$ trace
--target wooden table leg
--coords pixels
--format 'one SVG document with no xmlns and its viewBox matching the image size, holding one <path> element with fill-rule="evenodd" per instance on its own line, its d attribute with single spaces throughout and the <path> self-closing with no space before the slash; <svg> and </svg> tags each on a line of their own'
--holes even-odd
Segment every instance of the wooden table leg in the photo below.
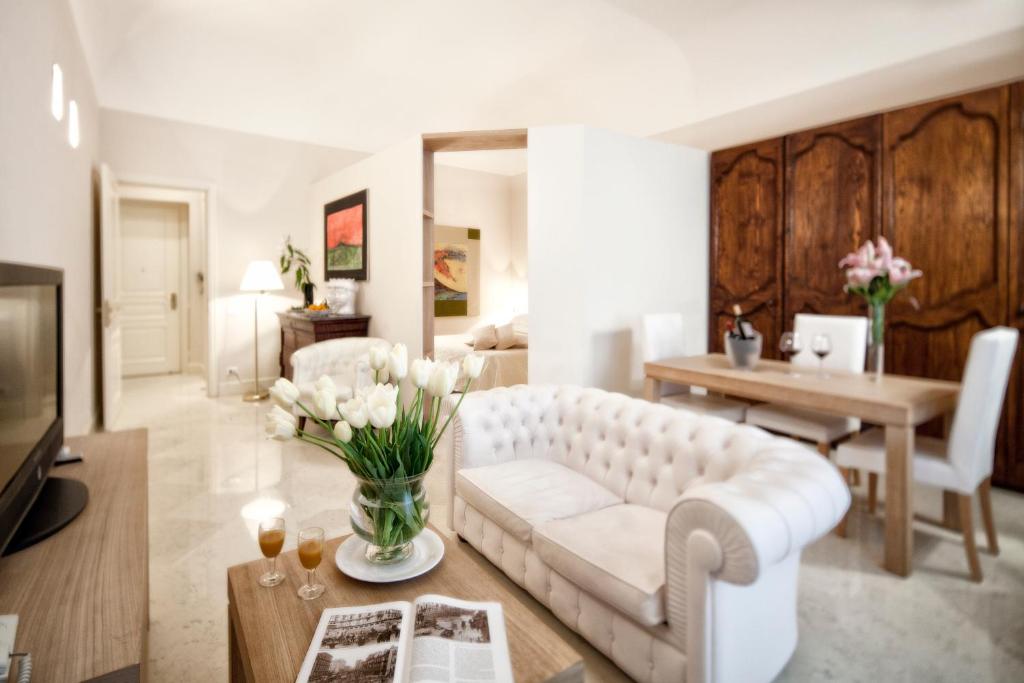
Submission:
<svg viewBox="0 0 1024 683">
<path fill-rule="evenodd" d="M 884 560 L 883 565 L 886 570 L 903 577 L 910 576 L 913 550 L 912 516 L 913 512 L 912 489 L 912 466 L 914 447 L 914 428 L 910 426 L 887 425 L 885 429 L 886 459 L 886 496 L 885 507 L 886 515 Z"/>
<path fill-rule="evenodd" d="M 645 377 L 644 390 L 644 395 L 645 399 L 651 402 L 656 403 L 660 402 L 661 392 L 661 380 L 648 376 Z"/>
<path fill-rule="evenodd" d="M 229 604 L 228 613 L 229 667 L 229 679 L 230 683 L 246 683 L 247 679 L 245 672 L 235 628 L 233 616 L 233 611 Z"/>
</svg>

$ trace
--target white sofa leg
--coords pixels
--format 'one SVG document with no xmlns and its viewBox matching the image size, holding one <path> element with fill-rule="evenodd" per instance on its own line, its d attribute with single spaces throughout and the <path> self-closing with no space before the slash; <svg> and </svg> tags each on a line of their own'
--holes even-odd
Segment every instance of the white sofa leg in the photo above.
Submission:
<svg viewBox="0 0 1024 683">
<path fill-rule="evenodd" d="M 712 615 L 709 597 L 710 574 L 721 569 L 723 559 L 721 549 L 717 540 L 706 530 L 694 530 L 687 538 L 686 578 L 688 615 L 686 629 L 686 649 L 687 683 L 711 683 L 714 679 L 713 663 L 711 652 Z"/>
</svg>

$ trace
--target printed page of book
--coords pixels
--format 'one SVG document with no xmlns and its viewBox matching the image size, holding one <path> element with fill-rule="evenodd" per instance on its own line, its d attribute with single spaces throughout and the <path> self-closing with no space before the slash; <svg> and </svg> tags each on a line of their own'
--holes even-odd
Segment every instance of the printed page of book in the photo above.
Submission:
<svg viewBox="0 0 1024 683">
<path fill-rule="evenodd" d="M 325 609 L 322 615 L 295 683 L 347 683 L 359 681 L 371 681 L 383 683 L 403 683 L 408 680 L 408 666 L 412 637 L 413 606 L 407 602 L 394 602 L 375 605 Z"/>
<path fill-rule="evenodd" d="M 482 682 L 513 683 L 503 612 L 500 603 L 469 602 L 436 595 L 426 595 L 418 597 L 413 606 L 415 624 L 412 642 L 409 683 L 477 683 Z"/>
</svg>

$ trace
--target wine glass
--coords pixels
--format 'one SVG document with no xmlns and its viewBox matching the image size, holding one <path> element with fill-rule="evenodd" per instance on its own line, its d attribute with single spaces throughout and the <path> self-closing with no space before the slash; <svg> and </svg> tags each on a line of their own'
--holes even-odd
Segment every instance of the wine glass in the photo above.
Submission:
<svg viewBox="0 0 1024 683">
<path fill-rule="evenodd" d="M 795 332 L 786 332 L 780 337 L 779 348 L 784 357 L 787 361 L 792 362 L 792 357 L 803 351 L 803 341 L 799 333 Z M 797 372 L 790 371 L 790 376 L 799 376 Z"/>
<path fill-rule="evenodd" d="M 820 333 L 815 335 L 812 341 L 811 350 L 819 358 L 819 376 L 824 377 L 828 377 L 824 370 L 824 360 L 832 352 L 832 345 L 830 336 L 825 333 Z"/>
<path fill-rule="evenodd" d="M 277 517 L 264 520 L 259 524 L 259 533 L 258 537 L 260 548 L 264 556 L 270 560 L 270 571 L 262 575 L 259 579 L 260 586 L 271 587 L 279 584 L 284 580 L 284 575 L 276 570 L 276 559 L 282 549 L 285 538 L 285 519 Z"/>
<path fill-rule="evenodd" d="M 316 576 L 315 571 L 322 560 L 324 541 L 324 529 L 319 527 L 308 527 L 301 530 L 298 537 L 298 554 L 300 562 L 307 571 L 307 582 L 298 589 L 298 596 L 305 600 L 311 600 L 320 596 L 326 587 L 322 584 L 314 583 Z"/>
</svg>

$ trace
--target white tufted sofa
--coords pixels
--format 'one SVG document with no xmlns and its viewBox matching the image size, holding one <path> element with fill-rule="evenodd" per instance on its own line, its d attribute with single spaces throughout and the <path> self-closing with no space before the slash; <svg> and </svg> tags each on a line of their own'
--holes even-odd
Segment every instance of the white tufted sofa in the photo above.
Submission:
<svg viewBox="0 0 1024 683">
<path fill-rule="evenodd" d="M 461 536 L 637 681 L 768 681 L 777 675 L 793 653 L 797 640 L 797 576 L 801 549 L 833 528 L 849 507 L 849 491 L 832 464 L 792 441 L 755 428 L 598 390 L 569 387 L 518 386 L 468 394 L 453 424 L 450 525 Z"/>
</svg>

